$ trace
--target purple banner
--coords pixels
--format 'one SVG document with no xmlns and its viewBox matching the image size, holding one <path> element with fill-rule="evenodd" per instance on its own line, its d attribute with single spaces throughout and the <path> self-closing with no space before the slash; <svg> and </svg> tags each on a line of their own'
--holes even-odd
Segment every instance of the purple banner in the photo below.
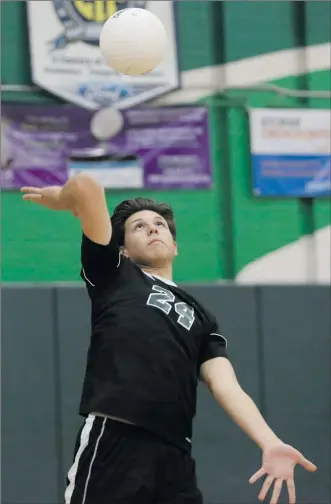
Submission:
<svg viewBox="0 0 331 504">
<path fill-rule="evenodd" d="M 201 106 L 192 107 L 136 108 L 119 111 L 109 108 L 94 112 L 69 106 L 57 107 L 3 104 L 1 122 L 1 188 L 15 189 L 25 185 L 40 187 L 48 185 L 62 185 L 74 174 L 84 171 L 89 173 L 97 179 L 107 188 L 151 188 L 155 189 L 208 188 L 212 183 L 208 128 L 208 110 Z"/>
</svg>

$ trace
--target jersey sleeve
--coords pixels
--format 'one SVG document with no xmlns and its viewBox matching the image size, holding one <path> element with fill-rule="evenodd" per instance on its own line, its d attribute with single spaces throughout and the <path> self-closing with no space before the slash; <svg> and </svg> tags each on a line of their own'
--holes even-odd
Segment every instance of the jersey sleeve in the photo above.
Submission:
<svg viewBox="0 0 331 504">
<path fill-rule="evenodd" d="M 121 258 L 120 249 L 113 233 L 109 245 L 100 245 L 90 240 L 87 236 L 83 234 L 81 246 L 81 276 L 88 288 L 103 287 L 112 281 L 118 275 L 121 265 Z"/>
<path fill-rule="evenodd" d="M 220 331 L 217 323 L 216 319 L 210 326 L 208 331 L 204 337 L 204 338 L 200 352 L 200 365 L 209 360 L 218 357 L 223 357 L 228 358 L 227 349 L 227 341 Z"/>
</svg>

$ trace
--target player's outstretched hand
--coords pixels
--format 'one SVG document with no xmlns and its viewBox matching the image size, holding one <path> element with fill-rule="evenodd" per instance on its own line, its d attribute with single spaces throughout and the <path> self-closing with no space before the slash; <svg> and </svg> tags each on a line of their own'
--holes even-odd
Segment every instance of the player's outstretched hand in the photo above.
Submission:
<svg viewBox="0 0 331 504">
<path fill-rule="evenodd" d="M 62 188 L 57 186 L 50 186 L 45 188 L 27 187 L 22 187 L 21 192 L 25 193 L 22 200 L 30 201 L 54 210 L 65 210 L 63 203 L 60 199 L 60 193 Z"/>
<path fill-rule="evenodd" d="M 286 482 L 289 496 L 289 504 L 295 504 L 296 500 L 294 477 L 294 468 L 298 463 L 307 470 L 311 472 L 316 471 L 317 467 L 303 456 L 298 450 L 287 444 L 279 443 L 263 451 L 262 468 L 250 478 L 249 483 L 253 485 L 260 477 L 267 475 L 260 493 L 258 499 L 263 501 L 274 482 L 274 486 L 270 504 L 277 504 L 280 496 L 283 482 Z"/>
</svg>

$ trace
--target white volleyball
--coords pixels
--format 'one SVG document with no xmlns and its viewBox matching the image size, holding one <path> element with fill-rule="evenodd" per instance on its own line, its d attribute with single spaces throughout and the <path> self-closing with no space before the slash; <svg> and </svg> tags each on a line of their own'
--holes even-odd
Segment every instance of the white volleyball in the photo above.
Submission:
<svg viewBox="0 0 331 504">
<path fill-rule="evenodd" d="M 135 8 L 128 8 L 117 12 L 107 20 L 102 29 L 100 37 L 100 47 L 102 54 L 106 60 L 108 65 L 116 71 L 125 75 L 136 76 L 147 73 L 153 70 L 161 63 L 164 58 L 166 53 L 168 40 L 166 31 L 161 21 L 156 15 L 145 9 Z"/>
</svg>

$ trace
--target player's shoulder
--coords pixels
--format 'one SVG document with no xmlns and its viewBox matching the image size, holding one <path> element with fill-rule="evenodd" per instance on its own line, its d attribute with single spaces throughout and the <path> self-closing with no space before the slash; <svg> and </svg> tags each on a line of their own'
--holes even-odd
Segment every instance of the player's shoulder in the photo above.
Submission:
<svg viewBox="0 0 331 504">
<path fill-rule="evenodd" d="M 140 267 L 133 262 L 128 258 L 122 255 L 121 254 L 119 270 L 120 268 L 120 274 L 118 277 L 116 287 L 119 288 L 123 287 L 124 288 L 129 285 L 142 283 L 144 280 L 144 275 Z"/>
<path fill-rule="evenodd" d="M 116 271 L 116 275 L 110 276 L 108 280 L 106 277 L 100 285 L 94 285 L 89 282 L 85 282 L 90 297 L 96 299 L 112 296 L 112 294 L 122 290 L 130 289 L 130 286 L 138 284 L 143 281 L 143 275 L 141 269 L 129 259 L 122 255 L 120 255 Z M 82 268 L 81 276 L 84 280 L 84 271 Z M 104 275 L 108 275 L 110 273 L 105 269 Z"/>
</svg>

